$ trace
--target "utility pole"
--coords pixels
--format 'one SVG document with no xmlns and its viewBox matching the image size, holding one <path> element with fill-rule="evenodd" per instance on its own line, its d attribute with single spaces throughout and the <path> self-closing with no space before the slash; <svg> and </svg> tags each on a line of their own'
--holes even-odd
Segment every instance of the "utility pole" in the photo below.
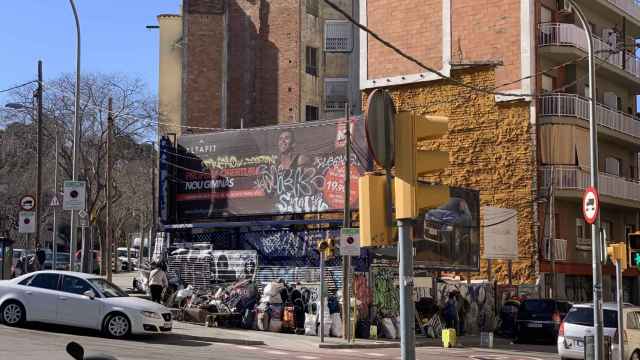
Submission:
<svg viewBox="0 0 640 360">
<path fill-rule="evenodd" d="M 42 61 L 38 60 L 38 84 L 36 96 L 37 98 L 37 143 L 37 157 L 36 193 L 35 222 L 35 250 L 39 250 L 41 245 L 40 242 L 40 233 L 42 209 L 41 193 L 42 187 L 42 134 L 43 112 L 43 80 Z"/>
<path fill-rule="evenodd" d="M 552 293 L 550 298 L 554 299 L 557 298 L 557 286 L 556 265 L 555 242 L 555 204 L 554 183 L 555 177 L 554 168 L 552 165 L 551 170 L 552 174 L 551 178 L 549 202 L 549 245 L 550 249 L 551 271 L 552 271 L 551 278 L 551 289 Z"/>
<path fill-rule="evenodd" d="M 52 251 L 53 258 L 52 261 L 52 269 L 55 270 L 57 261 L 57 248 L 56 244 L 57 240 L 57 224 L 56 220 L 57 212 L 57 206 L 52 203 L 53 212 Z M 58 155 L 59 151 L 58 144 L 58 133 L 56 128 L 55 154 L 54 182 L 53 189 L 54 197 L 57 201 L 58 191 L 57 185 L 58 163 Z"/>
<path fill-rule="evenodd" d="M 143 212 L 141 209 L 139 212 L 140 220 L 139 227 L 140 241 L 138 259 L 138 270 L 142 269 L 144 254 L 143 256 L 144 245 L 144 241 L 143 236 L 144 238 L 143 223 Z"/>
<path fill-rule="evenodd" d="M 345 123 L 346 127 L 345 132 L 345 157 L 344 190 L 344 220 L 343 227 L 347 228 L 351 227 L 350 194 L 350 158 L 351 148 L 350 140 L 351 136 L 350 127 L 350 105 L 347 101 L 345 105 Z M 344 338 L 349 342 L 351 341 L 350 310 L 350 291 L 349 287 L 350 283 L 351 261 L 351 257 L 342 255 L 343 280 L 342 278 L 343 294 L 342 293 L 343 302 L 343 309 L 342 314 L 344 314 L 343 323 L 343 332 Z"/>
<path fill-rule="evenodd" d="M 111 152 L 112 150 L 113 116 L 112 111 L 112 100 L 111 96 L 108 100 L 107 131 L 107 160 L 106 183 L 106 237 L 104 247 L 104 256 L 106 256 L 106 274 L 108 282 L 112 280 L 112 232 L 111 225 L 112 185 L 112 169 L 113 161 Z M 117 267 L 117 259 L 116 261 L 116 269 Z"/>
<path fill-rule="evenodd" d="M 80 108 L 80 82 L 81 38 L 79 18 L 75 4 L 75 0 L 69 0 L 75 18 L 76 30 L 76 72 L 75 95 L 74 115 L 73 136 L 72 167 L 72 180 L 77 181 L 77 154 L 79 150 L 80 120 L 79 116 Z M 75 217 L 75 211 L 71 211 L 70 230 L 70 269 L 75 270 L 75 255 L 77 248 L 77 220 Z"/>
<path fill-rule="evenodd" d="M 149 252 L 148 256 L 149 264 L 151 264 L 152 260 L 152 242 L 153 240 L 155 243 L 157 231 L 156 228 L 156 200 L 155 202 L 156 185 L 155 181 L 156 165 L 157 164 L 155 156 L 155 141 L 152 141 L 152 156 L 151 179 L 152 179 L 151 184 L 151 218 L 149 242 Z"/>
</svg>

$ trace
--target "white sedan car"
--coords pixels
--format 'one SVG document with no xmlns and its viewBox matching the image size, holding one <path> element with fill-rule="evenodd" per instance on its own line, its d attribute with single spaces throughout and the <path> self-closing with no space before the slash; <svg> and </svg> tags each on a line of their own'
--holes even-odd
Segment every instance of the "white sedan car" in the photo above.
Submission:
<svg viewBox="0 0 640 360">
<path fill-rule="evenodd" d="M 0 281 L 0 321 L 9 326 L 17 326 L 25 322 L 41 322 L 95 329 L 103 332 L 108 336 L 119 338 L 125 337 L 130 334 L 146 334 L 172 331 L 172 319 L 169 309 L 159 304 L 140 298 L 130 297 L 121 289 L 104 279 L 95 275 L 62 271 L 40 271 L 21 276 L 11 280 Z"/>
</svg>

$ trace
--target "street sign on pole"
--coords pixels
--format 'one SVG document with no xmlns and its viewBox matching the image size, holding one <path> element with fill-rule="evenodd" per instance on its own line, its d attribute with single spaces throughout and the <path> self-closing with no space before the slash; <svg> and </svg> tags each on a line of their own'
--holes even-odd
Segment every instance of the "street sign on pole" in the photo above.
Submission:
<svg viewBox="0 0 640 360">
<path fill-rule="evenodd" d="M 582 208 L 585 221 L 589 224 L 594 224 L 596 221 L 598 216 L 600 203 L 599 200 L 599 196 L 597 190 L 593 187 L 587 187 L 584 193 L 582 201 Z"/>
<path fill-rule="evenodd" d="M 341 256 L 360 256 L 360 245 L 359 228 L 342 228 L 341 230 L 340 251 Z"/>
<path fill-rule="evenodd" d="M 78 212 L 78 217 L 79 221 L 78 223 L 81 228 L 87 228 L 89 225 L 88 213 L 84 210 L 82 210 Z"/>
<path fill-rule="evenodd" d="M 63 210 L 84 210 L 86 201 L 86 185 L 84 181 L 64 181 Z"/>
<path fill-rule="evenodd" d="M 50 206 L 51 207 L 59 207 L 60 205 L 60 203 L 57 197 L 57 195 L 54 195 L 51 201 Z"/>
<path fill-rule="evenodd" d="M 26 195 L 21 198 L 21 199 L 19 204 L 21 209 L 24 211 L 31 211 L 35 208 L 36 204 L 36 201 L 34 197 L 30 195 Z"/>
<path fill-rule="evenodd" d="M 31 233 L 35 233 L 35 211 L 19 211 L 19 233 L 24 233 L 28 234 Z"/>
</svg>

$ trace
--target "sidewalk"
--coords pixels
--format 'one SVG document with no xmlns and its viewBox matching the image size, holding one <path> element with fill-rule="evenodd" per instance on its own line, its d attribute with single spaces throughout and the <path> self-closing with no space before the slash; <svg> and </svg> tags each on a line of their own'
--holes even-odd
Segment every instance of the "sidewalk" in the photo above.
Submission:
<svg viewBox="0 0 640 360">
<path fill-rule="evenodd" d="M 238 329 L 210 328 L 190 323 L 174 322 L 175 332 L 193 336 L 211 338 L 213 342 L 229 343 L 249 345 L 264 345 L 275 348 L 295 350 L 309 350 L 314 349 L 318 351 L 322 349 L 375 349 L 400 348 L 400 341 L 384 339 L 377 340 L 357 339 L 351 344 L 346 343 L 343 339 L 331 337 L 325 337 L 325 342 L 321 344 L 319 336 L 309 336 Z M 494 346 L 492 350 L 507 350 L 528 351 L 542 353 L 557 353 L 556 345 L 543 345 L 513 344 L 510 339 L 494 338 Z M 458 339 L 458 347 L 475 349 L 474 348 L 489 350 L 480 346 L 480 336 L 464 336 Z M 429 339 L 422 337 L 416 337 L 416 347 L 442 347 L 442 339 Z"/>
</svg>

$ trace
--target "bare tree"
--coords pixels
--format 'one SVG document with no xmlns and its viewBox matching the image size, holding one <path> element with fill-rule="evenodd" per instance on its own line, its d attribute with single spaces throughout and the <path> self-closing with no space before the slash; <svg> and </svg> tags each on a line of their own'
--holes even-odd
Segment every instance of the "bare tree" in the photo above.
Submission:
<svg viewBox="0 0 640 360">
<path fill-rule="evenodd" d="M 107 102 L 109 97 L 113 97 L 115 126 L 114 151 L 114 211 L 118 214 L 134 208 L 151 213 L 151 178 L 149 169 L 153 164 L 155 150 L 143 141 L 155 137 L 155 124 L 157 120 L 156 99 L 147 93 L 145 84 L 140 80 L 116 74 L 85 74 L 81 81 L 79 150 L 77 164 L 78 179 L 87 181 L 87 209 L 98 230 L 99 239 L 104 238 L 104 218 L 106 179 L 106 154 Z M 35 186 L 35 131 L 32 88 L 25 87 L 10 93 L 9 102 L 24 104 L 25 111 L 19 111 L 4 109 L 0 110 L 0 192 L 0 205 L 14 210 L 9 212 L 14 218 L 17 214 L 17 201 L 22 194 L 33 193 Z M 43 186 L 43 202 L 48 205 L 54 192 L 60 192 L 63 180 L 71 179 L 72 165 L 75 78 L 68 74 L 48 82 L 44 86 Z M 44 206 L 43 223 L 47 223 L 53 214 L 50 207 Z M 57 189 L 53 188 L 53 175 L 56 164 L 59 170 Z M 55 147 L 56 137 L 59 142 L 59 162 L 55 164 Z M 120 227 L 126 226 L 127 218 L 123 213 Z M 69 214 L 64 214 L 62 224 L 67 224 Z M 42 226 L 45 232 L 48 226 Z"/>
</svg>

